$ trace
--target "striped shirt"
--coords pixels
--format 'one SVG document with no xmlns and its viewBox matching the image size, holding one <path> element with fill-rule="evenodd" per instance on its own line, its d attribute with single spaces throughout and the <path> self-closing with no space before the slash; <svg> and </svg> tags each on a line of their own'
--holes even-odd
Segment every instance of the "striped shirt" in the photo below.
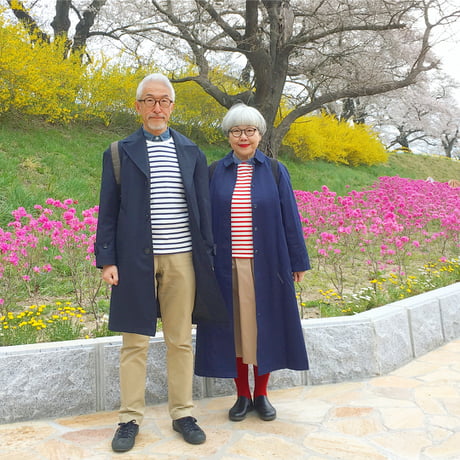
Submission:
<svg viewBox="0 0 460 460">
<path fill-rule="evenodd" d="M 231 208 L 231 226 L 232 248 L 232 257 L 237 258 L 253 258 L 254 253 L 253 248 L 252 219 L 251 192 L 251 186 L 253 169 L 253 165 L 243 162 L 238 164 L 237 171 L 237 177 L 232 197 Z"/>
<path fill-rule="evenodd" d="M 161 141 L 153 141 L 147 140 L 147 148 L 150 171 L 150 211 L 153 247 L 154 254 L 170 254 L 191 251 L 192 245 L 187 204 L 173 138 Z"/>
</svg>

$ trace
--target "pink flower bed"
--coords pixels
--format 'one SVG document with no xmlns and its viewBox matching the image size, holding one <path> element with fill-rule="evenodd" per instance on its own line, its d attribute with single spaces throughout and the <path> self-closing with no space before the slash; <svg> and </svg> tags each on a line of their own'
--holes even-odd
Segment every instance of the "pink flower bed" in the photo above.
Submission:
<svg viewBox="0 0 460 460">
<path fill-rule="evenodd" d="M 452 188 L 444 183 L 405 179 L 398 177 L 383 177 L 369 189 L 360 191 L 352 190 L 345 196 L 339 196 L 324 186 L 321 191 L 308 192 L 295 191 L 308 248 L 314 261 L 329 274 L 331 281 L 341 295 L 347 281 L 345 271 L 367 269 L 369 280 L 386 271 L 395 272 L 399 276 L 404 276 L 409 261 L 418 257 L 426 261 L 460 256 L 460 188 Z"/>
<path fill-rule="evenodd" d="M 295 191 L 309 252 L 315 267 L 323 270 L 340 295 L 347 286 L 348 274 L 364 270 L 368 281 L 380 273 L 391 272 L 403 277 L 411 259 L 428 261 L 458 257 L 460 250 L 460 188 L 454 189 L 443 183 L 435 183 L 391 177 L 383 177 L 369 189 L 360 191 L 352 190 L 345 196 L 339 196 L 324 186 L 321 191 L 308 192 Z M 0 311 L 6 311 L 25 294 L 31 296 L 37 294 L 44 285 L 44 278 L 53 276 L 53 272 L 60 271 L 54 280 L 66 275 L 71 278 L 77 301 L 83 304 L 85 295 L 93 302 L 100 285 L 100 274 L 94 266 L 93 246 L 97 222 L 98 206 L 78 212 L 76 201 L 70 199 L 63 201 L 48 199 L 45 206 L 36 205 L 31 213 L 22 207 L 12 212 L 13 219 L 5 229 L 0 228 Z"/>
<path fill-rule="evenodd" d="M 78 214 L 76 209 L 77 201 L 69 199 L 62 202 L 51 198 L 46 201 L 46 207 L 37 204 L 31 213 L 21 207 L 12 212 L 14 220 L 9 223 L 6 230 L 0 228 L 0 307 L 4 306 L 8 310 L 9 305 L 20 299 L 20 295 L 34 296 L 43 284 L 43 276 L 52 273 L 56 265 L 62 266 L 71 278 L 76 291 L 86 283 L 93 281 L 84 278 L 97 276 L 94 259 L 94 243 L 97 220 L 97 207 L 85 210 Z"/>
</svg>

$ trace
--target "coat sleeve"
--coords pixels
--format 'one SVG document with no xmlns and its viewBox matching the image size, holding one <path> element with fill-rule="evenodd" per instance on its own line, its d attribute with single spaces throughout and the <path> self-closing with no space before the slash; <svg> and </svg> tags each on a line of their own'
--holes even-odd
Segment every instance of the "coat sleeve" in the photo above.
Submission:
<svg viewBox="0 0 460 460">
<path fill-rule="evenodd" d="M 96 267 L 101 268 L 105 265 L 117 265 L 116 242 L 117 226 L 120 202 L 120 191 L 115 179 L 110 148 L 104 152 L 103 157 L 98 218 L 95 246 Z"/>
<path fill-rule="evenodd" d="M 214 242 L 212 230 L 211 211 L 210 195 L 209 188 L 208 169 L 206 157 L 200 149 L 194 175 L 195 188 L 197 195 L 197 200 L 199 209 L 200 223 L 200 230 L 203 240 L 205 243 L 207 252 L 209 256 L 214 256 Z"/>
<path fill-rule="evenodd" d="M 280 163 L 279 193 L 283 221 L 283 225 L 286 237 L 291 264 L 292 272 L 305 271 L 311 268 L 298 209 L 291 183 L 289 173 L 286 167 Z"/>
</svg>

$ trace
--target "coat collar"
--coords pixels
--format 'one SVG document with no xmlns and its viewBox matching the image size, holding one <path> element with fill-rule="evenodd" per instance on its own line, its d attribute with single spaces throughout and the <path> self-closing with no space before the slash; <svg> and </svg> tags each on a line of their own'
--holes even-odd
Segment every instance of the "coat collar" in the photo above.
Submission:
<svg viewBox="0 0 460 460">
<path fill-rule="evenodd" d="M 255 154 L 252 158 L 255 164 L 259 163 L 261 164 L 268 160 L 268 157 L 264 154 L 258 149 L 257 148 Z M 222 159 L 223 163 L 225 167 L 229 167 L 231 165 L 235 163 L 233 156 L 233 150 L 232 150 Z"/>
<path fill-rule="evenodd" d="M 194 169 L 197 158 L 196 151 L 197 147 L 192 141 L 172 128 L 168 128 L 174 141 L 179 165 L 183 174 L 183 178 L 184 182 L 192 179 Z M 148 177 L 150 176 L 146 142 L 143 127 L 141 127 L 125 139 L 121 141 L 121 146 L 126 153 L 143 173 Z"/>
<path fill-rule="evenodd" d="M 169 140 L 171 136 L 169 127 L 162 133 L 158 136 L 154 135 L 143 128 L 143 133 L 146 139 L 152 141 L 157 142 Z"/>
</svg>

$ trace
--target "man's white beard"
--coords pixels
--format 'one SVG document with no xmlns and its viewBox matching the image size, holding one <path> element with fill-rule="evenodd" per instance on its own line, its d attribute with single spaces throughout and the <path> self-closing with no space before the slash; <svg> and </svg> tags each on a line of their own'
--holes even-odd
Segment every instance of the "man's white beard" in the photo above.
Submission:
<svg viewBox="0 0 460 460">
<path fill-rule="evenodd" d="M 163 120 L 156 120 L 150 119 L 148 122 L 148 127 L 153 131 L 163 131 L 166 129 L 167 125 L 165 121 Z"/>
</svg>

